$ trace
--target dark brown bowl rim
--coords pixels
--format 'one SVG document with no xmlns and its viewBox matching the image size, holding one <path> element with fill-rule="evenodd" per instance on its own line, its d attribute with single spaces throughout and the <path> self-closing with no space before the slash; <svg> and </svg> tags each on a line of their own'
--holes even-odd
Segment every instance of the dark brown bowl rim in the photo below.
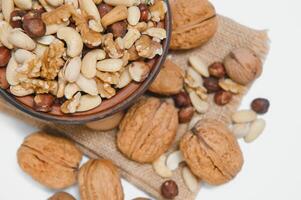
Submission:
<svg viewBox="0 0 301 200">
<path fill-rule="evenodd" d="M 167 37 L 164 43 L 163 54 L 157 59 L 156 63 L 149 76 L 139 87 L 136 91 L 121 103 L 112 108 L 102 111 L 99 113 L 83 116 L 77 117 L 71 118 L 73 117 L 61 119 L 61 116 L 57 116 L 35 111 L 17 100 L 14 96 L 5 90 L 0 88 L 0 95 L 9 103 L 15 107 L 19 110 L 31 116 L 41 120 L 48 121 L 60 124 L 72 125 L 76 125 L 85 124 L 89 122 L 100 120 L 110 116 L 117 113 L 125 110 L 135 103 L 138 99 L 140 97 L 145 93 L 150 85 L 154 80 L 158 74 L 162 65 L 163 65 L 167 57 L 169 49 L 171 37 L 172 19 L 170 6 L 168 1 L 165 1 L 167 5 L 167 15 L 166 13 L 167 18 L 166 22 Z"/>
</svg>

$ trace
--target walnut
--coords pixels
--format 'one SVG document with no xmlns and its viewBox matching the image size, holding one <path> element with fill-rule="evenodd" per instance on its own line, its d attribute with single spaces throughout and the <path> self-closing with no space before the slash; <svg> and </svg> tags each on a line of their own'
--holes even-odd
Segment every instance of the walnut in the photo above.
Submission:
<svg viewBox="0 0 301 200">
<path fill-rule="evenodd" d="M 28 89 L 32 89 L 38 94 L 45 94 L 50 93 L 54 95 L 56 95 L 58 88 L 58 83 L 55 81 L 46 81 L 38 79 L 26 79 L 21 82 L 21 86 L 25 89 L 30 90 Z"/>
<path fill-rule="evenodd" d="M 168 95 L 166 96 L 177 94 L 183 89 L 184 77 L 184 73 L 180 67 L 179 67 L 170 60 L 166 60 L 163 67 L 155 80 L 152 84 L 149 89 L 152 92 L 162 95 Z"/>
<path fill-rule="evenodd" d="M 102 98 L 106 98 L 109 99 L 116 95 L 116 91 L 113 87 L 112 88 L 110 84 L 106 83 L 101 80 L 96 78 L 96 79 L 98 90 L 99 93 Z"/>
<path fill-rule="evenodd" d="M 117 169 L 112 163 L 111 161 L 105 160 L 91 160 L 84 164 L 81 168 L 79 174 L 79 184 L 80 196 L 81 200 L 123 200 L 124 196 L 123 189 L 121 183 L 121 179 Z"/>
<path fill-rule="evenodd" d="M 242 48 L 241 48 L 233 50 L 225 59 L 224 62 L 227 73 L 228 76 L 234 81 L 240 84 L 245 85 L 249 84 L 250 83 L 260 76 L 262 72 L 262 63 L 259 57 L 252 51 L 248 49 Z"/>
<path fill-rule="evenodd" d="M 120 75 L 117 71 L 116 73 L 106 72 L 97 71 L 97 72 L 96 76 L 101 80 L 106 83 L 111 84 L 115 84 L 115 85 L 119 83 L 120 77 Z"/>
<path fill-rule="evenodd" d="M 64 43 L 59 40 L 56 40 L 52 43 L 51 43 L 48 49 L 46 49 L 42 57 L 41 77 L 46 79 L 47 80 L 54 80 L 57 76 L 60 70 L 64 65 L 65 62 L 62 58 L 65 53 L 65 50 Z"/>
<path fill-rule="evenodd" d="M 28 78 L 36 78 L 40 77 L 40 73 L 42 65 L 42 64 L 41 60 L 37 58 L 34 58 L 26 62 L 20 67 L 17 70 L 19 73 L 27 75 Z"/>
<path fill-rule="evenodd" d="M 43 22 L 47 25 L 57 24 L 61 24 L 64 23 L 69 20 L 70 17 L 76 13 L 76 11 L 73 5 L 71 4 L 65 4 L 49 12 L 46 12 L 42 14 L 42 18 Z"/>
<path fill-rule="evenodd" d="M 82 158 L 82 153 L 76 148 L 75 144 L 66 139 L 60 137 L 49 135 L 44 132 L 39 132 L 31 135 L 27 137 L 19 149 L 17 155 L 19 164 L 22 169 L 34 179 L 40 183 L 50 188 L 55 189 L 63 189 L 72 185 L 77 182 L 77 173 L 80 162 Z"/>
<path fill-rule="evenodd" d="M 135 46 L 139 56 L 150 59 L 154 58 L 157 55 L 161 55 L 163 54 L 163 50 L 162 46 L 159 42 L 153 41 L 150 37 L 146 35 L 143 35 L 136 41 Z"/>
<path fill-rule="evenodd" d="M 178 118 L 177 109 L 172 105 L 166 102 L 162 102 L 157 98 L 145 98 L 138 101 L 127 113 L 120 125 L 117 137 L 117 145 L 120 151 L 127 157 L 132 160 L 142 163 L 152 163 L 168 150 L 175 138 L 178 126 Z"/>
<path fill-rule="evenodd" d="M 218 26 L 218 19 L 213 5 L 209 1 L 205 0 L 189 0 L 191 1 L 183 0 L 178 0 L 176 1 L 170 1 L 170 5 L 172 12 L 172 31 L 171 42 L 170 46 L 172 50 L 190 49 L 201 46 L 207 42 L 213 37 L 217 30 Z"/>
<path fill-rule="evenodd" d="M 241 169 L 243 164 L 243 158 L 242 153 L 235 137 L 225 125 L 213 119 L 206 119 L 198 122 L 198 124 L 190 131 L 185 134 L 181 140 L 180 145 L 180 150 L 182 151 L 184 158 L 194 175 L 206 182 L 213 185 L 219 185 L 227 182 L 233 179 Z"/>
<path fill-rule="evenodd" d="M 79 31 L 82 37 L 84 43 L 85 43 L 94 47 L 95 47 L 99 46 L 102 42 L 102 35 L 99 33 L 89 28 L 89 20 L 92 19 L 92 18 L 87 15 L 83 10 L 81 14 L 79 14 L 77 13 L 72 16 L 75 22 L 77 30 Z"/>
<path fill-rule="evenodd" d="M 103 38 L 103 47 L 105 51 L 109 56 L 111 58 L 121 58 L 124 54 L 124 50 L 120 47 L 118 43 L 114 41 L 112 32 L 108 34 L 106 34 Z"/>
</svg>

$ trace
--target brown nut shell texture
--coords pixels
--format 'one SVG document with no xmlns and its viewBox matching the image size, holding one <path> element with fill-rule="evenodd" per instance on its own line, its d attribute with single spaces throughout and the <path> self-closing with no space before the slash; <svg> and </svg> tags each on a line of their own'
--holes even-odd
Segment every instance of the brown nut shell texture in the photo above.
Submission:
<svg viewBox="0 0 301 200">
<path fill-rule="evenodd" d="M 215 9 L 209 1 L 205 0 L 189 0 L 191 1 L 183 0 L 169 0 L 171 8 L 173 15 L 173 21 L 171 43 L 171 49 L 175 50 L 184 49 L 190 49 L 201 46 L 208 41 L 213 37 L 217 30 L 218 25 L 218 21 L 216 15 Z"/>
<path fill-rule="evenodd" d="M 180 143 L 180 148 L 188 165 L 193 173 L 199 178 L 208 183 L 214 185 L 218 185 L 223 184 L 233 179 L 241 169 L 243 164 L 243 156 L 239 146 L 235 138 L 226 126 L 215 120 L 208 119 L 206 120 L 202 120 L 190 131 L 184 135 Z"/>
<path fill-rule="evenodd" d="M 77 182 L 77 177 L 78 169 L 80 162 L 82 158 L 82 154 L 72 142 L 64 138 L 53 136 L 43 132 L 39 132 L 31 135 L 27 137 L 19 149 L 17 155 L 19 164 L 23 171 L 30 175 L 34 179 L 43 185 L 52 189 L 63 189 L 72 185 Z"/>
<path fill-rule="evenodd" d="M 120 177 L 116 167 L 110 161 L 106 160 L 91 160 L 83 165 L 80 170 L 79 177 L 79 184 L 81 200 L 124 200 L 124 195 Z"/>
<path fill-rule="evenodd" d="M 172 105 L 166 102 L 162 102 L 157 98 L 145 98 L 138 101 L 127 113 L 120 125 L 117 137 L 117 145 L 120 151 L 127 157 L 132 160 L 142 163 L 151 163 L 161 156 L 165 152 L 168 150 L 175 138 L 178 126 L 178 118 L 177 109 Z"/>
<path fill-rule="evenodd" d="M 155 80 L 150 87 L 149 90 L 154 93 L 162 95 L 166 95 L 166 96 L 178 94 L 183 88 L 184 78 L 184 73 L 181 68 L 172 62 L 171 60 L 167 59 L 163 67 Z"/>
<path fill-rule="evenodd" d="M 262 63 L 255 53 L 248 49 L 242 48 L 241 48 L 233 50 L 225 59 L 224 62 L 227 73 L 232 80 L 240 84 L 245 85 L 249 84 L 257 78 L 262 74 Z"/>
</svg>

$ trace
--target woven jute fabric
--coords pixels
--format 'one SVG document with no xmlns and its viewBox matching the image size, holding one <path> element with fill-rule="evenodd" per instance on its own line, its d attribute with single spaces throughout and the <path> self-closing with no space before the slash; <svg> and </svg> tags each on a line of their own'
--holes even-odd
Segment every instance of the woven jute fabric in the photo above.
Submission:
<svg viewBox="0 0 301 200">
<path fill-rule="evenodd" d="M 116 148 L 116 130 L 108 132 L 100 132 L 92 131 L 83 126 L 70 126 L 54 124 L 38 120 L 18 111 L 0 98 L 0 107 L 2 112 L 8 113 L 36 127 L 49 131 L 58 132 L 65 135 L 76 142 L 81 148 L 85 154 L 92 158 L 103 158 L 112 160 L 119 168 L 122 176 L 137 187 L 148 193 L 156 199 L 162 199 L 160 192 L 160 187 L 164 180 L 154 172 L 151 165 L 142 165 L 131 161 L 124 157 Z M 184 68 L 188 66 L 188 57 L 192 55 L 199 55 L 205 63 L 209 64 L 215 61 L 222 61 L 225 56 L 234 48 L 243 47 L 250 48 L 259 56 L 264 60 L 268 52 L 269 41 L 265 31 L 257 31 L 241 25 L 223 16 L 219 16 L 219 27 L 218 31 L 212 40 L 204 46 L 200 48 L 192 50 L 179 52 L 171 52 L 172 56 L 172 60 L 180 66 Z M 230 117 L 232 113 L 236 111 L 242 99 L 243 94 L 234 97 L 236 98 L 228 105 L 223 107 L 219 107 L 214 104 L 211 95 L 209 99 L 210 105 L 210 111 L 202 117 L 207 118 L 214 118 L 226 124 L 230 123 Z M 191 193 L 186 186 L 181 175 L 181 169 L 177 169 L 171 179 L 175 180 L 179 187 L 179 194 L 176 200 L 192 200 L 196 198 L 197 193 Z M 187 129 L 187 125 L 181 125 L 178 131 L 177 138 L 172 148 L 176 148 L 179 140 Z"/>
</svg>

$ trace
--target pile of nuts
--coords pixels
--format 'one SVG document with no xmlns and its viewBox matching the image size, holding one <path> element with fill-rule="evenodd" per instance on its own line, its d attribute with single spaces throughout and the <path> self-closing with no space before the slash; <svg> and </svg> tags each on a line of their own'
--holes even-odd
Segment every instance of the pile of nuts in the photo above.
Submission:
<svg viewBox="0 0 301 200">
<path fill-rule="evenodd" d="M 62 113 L 69 113 L 84 112 L 96 108 L 101 104 L 103 99 L 109 99 L 115 96 L 118 91 L 128 85 L 133 81 L 139 83 L 144 81 L 148 76 L 152 66 L 147 62 L 163 54 L 162 42 L 168 36 L 165 27 L 165 17 L 167 10 L 167 4 L 162 0 L 151 1 L 147 0 L 106 0 L 102 1 L 88 0 L 43 0 L 38 1 L 26 0 L 7 0 L 2 2 L 2 11 L 0 15 L 0 65 L 1 69 L 0 82 L 1 88 L 6 89 L 15 96 L 22 97 L 30 95 L 34 96 L 34 109 L 41 112 L 50 112 L 55 103 L 60 104 Z"/>
</svg>

